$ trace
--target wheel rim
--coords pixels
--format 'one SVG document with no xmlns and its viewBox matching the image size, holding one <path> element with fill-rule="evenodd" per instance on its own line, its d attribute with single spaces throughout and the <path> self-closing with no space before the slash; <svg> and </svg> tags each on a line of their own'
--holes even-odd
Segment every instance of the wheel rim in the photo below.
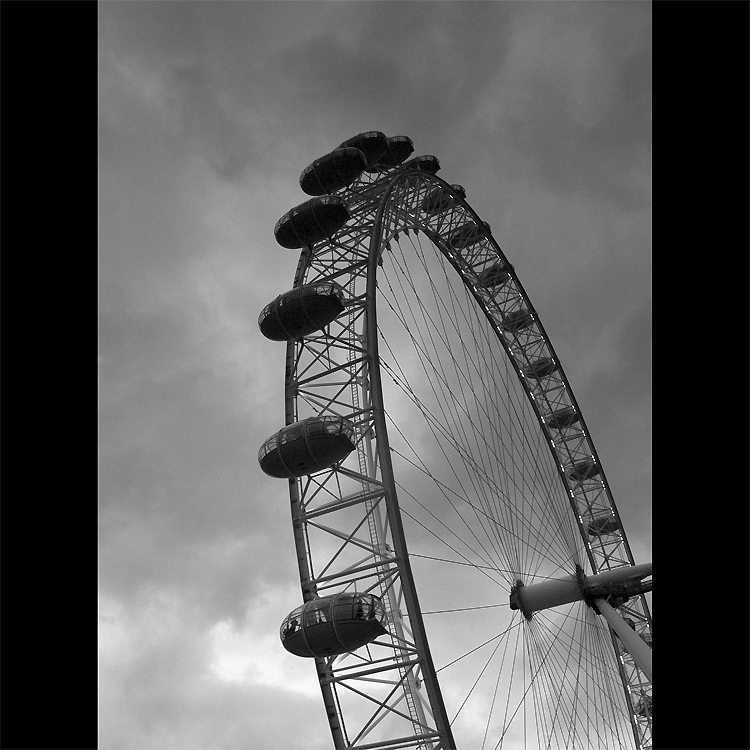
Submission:
<svg viewBox="0 0 750 750">
<path fill-rule="evenodd" d="M 333 279 L 347 291 L 347 311 L 324 331 L 287 346 L 287 425 L 313 414 L 338 414 L 357 424 L 357 451 L 332 469 L 290 481 L 293 523 L 304 599 L 340 590 L 369 590 L 383 596 L 390 619 L 390 635 L 351 655 L 315 660 L 335 746 L 442 747 L 458 746 L 514 747 L 522 730 L 530 747 L 605 747 L 650 746 L 650 685 L 597 616 L 583 602 L 538 614 L 528 622 L 499 599 L 518 579 L 528 582 L 582 565 L 589 573 L 634 563 L 614 502 L 575 399 L 539 320 L 508 261 L 474 211 L 455 189 L 435 176 L 394 169 L 385 174 L 365 175 L 342 192 L 352 219 L 327 241 L 302 250 L 294 285 Z M 651 618 L 643 595 L 621 605 L 638 633 L 650 636 Z M 436 189 L 449 197 L 448 209 L 430 214 L 419 209 Z M 507 278 L 500 287 L 482 286 L 482 274 L 499 261 Z M 415 425 L 424 423 L 435 444 L 420 451 L 409 437 Z M 441 460 L 438 474 L 423 459 L 442 445 L 461 461 Z M 429 385 L 410 380 L 403 365 L 408 360 L 434 378 Z M 442 511 L 420 502 L 427 474 Z M 473 618 L 457 643 L 455 617 Z M 577 420 L 568 426 L 544 427 L 544 423 L 569 417 L 572 409 Z M 466 426 L 481 424 L 484 418 L 491 427 L 467 437 Z M 486 346 L 493 352 L 476 361 L 468 354 Z M 450 607 L 456 592 L 478 596 Z M 425 308 L 430 297 L 437 311 L 433 324 Z M 423 355 L 435 348 L 437 366 Z M 467 537 L 459 542 L 456 526 L 461 525 Z M 467 369 L 462 382 L 457 355 Z M 477 396 L 476 383 L 491 384 Z M 472 222 L 480 229 L 457 232 Z M 425 600 L 421 614 L 416 589 Z M 404 300 L 417 304 L 407 312 Z"/>
</svg>

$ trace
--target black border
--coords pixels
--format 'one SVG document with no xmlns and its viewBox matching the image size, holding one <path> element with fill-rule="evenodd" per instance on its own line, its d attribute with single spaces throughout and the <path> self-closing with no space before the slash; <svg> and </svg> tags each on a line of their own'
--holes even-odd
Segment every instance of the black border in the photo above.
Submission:
<svg viewBox="0 0 750 750">
<path fill-rule="evenodd" d="M 2 0 L 0 7 L 1 94 L 2 212 L 2 381 L 2 563 L 0 644 L 2 649 L 0 747 L 9 750 L 88 750 L 97 746 L 97 373 L 96 368 L 97 226 L 97 3 L 84 0 L 73 2 L 30 2 Z"/>
<path fill-rule="evenodd" d="M 748 134 L 750 130 L 748 95 L 750 4 L 732 2 L 654 2 L 654 179 L 655 338 L 654 376 L 654 546 L 657 572 L 656 705 L 655 750 L 746 750 L 748 746 L 749 667 L 748 498 L 748 374 L 750 370 L 748 323 L 749 247 Z"/>
</svg>

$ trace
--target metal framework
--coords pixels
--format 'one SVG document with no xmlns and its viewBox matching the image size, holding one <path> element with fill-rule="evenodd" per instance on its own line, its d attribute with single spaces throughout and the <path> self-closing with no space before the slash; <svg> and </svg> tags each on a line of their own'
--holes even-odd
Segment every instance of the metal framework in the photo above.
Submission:
<svg viewBox="0 0 750 750">
<path fill-rule="evenodd" d="M 490 324 L 520 380 L 555 463 L 593 574 L 635 564 L 601 465 L 574 396 L 539 319 L 514 270 L 482 221 L 456 189 L 430 173 L 397 168 L 381 173 L 366 173 L 339 194 L 345 199 L 352 219 L 325 241 L 302 249 L 293 286 L 319 281 L 334 281 L 345 291 L 346 311 L 322 331 L 286 345 L 286 425 L 313 415 L 336 414 L 353 422 L 356 432 L 356 452 L 332 468 L 289 481 L 293 529 L 304 601 L 348 589 L 377 594 L 385 603 L 390 632 L 356 653 L 314 659 L 335 748 L 456 748 L 428 641 L 412 571 L 393 468 L 383 391 L 377 314 L 378 272 L 393 244 L 404 234 L 419 232 L 431 241 L 457 273 Z M 651 747 L 650 681 L 612 631 L 611 638 L 637 748 Z M 651 616 L 643 594 L 620 603 L 618 609 L 641 639 L 650 643 Z M 442 190 L 450 207 L 431 214 L 420 210 L 423 203 L 436 189 Z M 575 410 L 577 421 L 552 430 L 548 422 L 563 410 Z M 483 284 L 489 270 L 494 268 L 509 275 L 498 287 Z M 544 361 L 557 366 L 551 372 L 533 371 Z M 605 534 L 590 531 L 602 527 L 602 518 L 612 519 Z"/>
</svg>

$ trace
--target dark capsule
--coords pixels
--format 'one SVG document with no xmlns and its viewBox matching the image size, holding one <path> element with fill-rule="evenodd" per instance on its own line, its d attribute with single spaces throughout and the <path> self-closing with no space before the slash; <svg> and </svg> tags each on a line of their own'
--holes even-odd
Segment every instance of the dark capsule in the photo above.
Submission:
<svg viewBox="0 0 750 750">
<path fill-rule="evenodd" d="M 440 170 L 440 164 L 438 158 L 432 155 L 423 155 L 412 159 L 401 164 L 401 168 L 407 170 L 412 170 L 424 172 L 434 175 Z"/>
<path fill-rule="evenodd" d="M 536 379 L 540 379 L 549 375 L 559 369 L 559 365 L 551 358 L 547 357 L 543 357 L 536 360 L 522 370 L 523 374 L 528 378 Z"/>
<path fill-rule="evenodd" d="M 349 593 L 343 592 L 335 595 L 311 600 L 291 612 L 282 623 L 280 630 L 281 641 L 287 651 L 300 657 L 325 657 L 354 651 L 386 633 L 386 615 L 384 606 L 380 598 L 372 594 Z"/>
<path fill-rule="evenodd" d="M 342 417 L 327 415 L 311 417 L 284 427 L 264 442 L 259 451 L 258 458 L 261 468 L 267 475 L 278 478 L 290 478 L 303 476 L 329 468 L 346 457 L 355 448 L 354 439 L 354 427 L 349 421 Z"/>
<path fill-rule="evenodd" d="M 353 147 L 363 152 L 366 162 L 366 167 L 371 167 L 387 154 L 388 146 L 388 140 L 383 132 L 377 131 L 368 131 L 359 134 L 348 139 L 338 146 L 338 149 Z"/>
<path fill-rule="evenodd" d="M 328 194 L 347 187 L 357 179 L 367 166 L 366 158 L 363 152 L 356 148 L 339 148 L 312 162 L 300 175 L 300 187 L 307 194 L 313 196 Z"/>
<path fill-rule="evenodd" d="M 338 196 L 325 196 L 311 199 L 292 209 L 279 219 L 274 229 L 274 234 L 277 241 L 283 248 L 295 249 L 310 246 L 331 236 L 349 220 L 350 216 L 346 203 Z"/>
<path fill-rule="evenodd" d="M 342 290 L 333 282 L 317 282 L 298 287 L 280 295 L 263 309 L 259 317 L 258 324 L 263 335 L 271 340 L 278 341 L 297 340 L 322 329 L 337 317 L 344 309 L 344 299 Z"/>
<path fill-rule="evenodd" d="M 533 316 L 527 309 L 521 309 L 507 314 L 500 325 L 501 329 L 512 334 L 531 326 L 533 322 Z"/>
<path fill-rule="evenodd" d="M 456 250 L 465 249 L 475 244 L 488 234 L 490 230 L 490 225 L 486 222 L 477 223 L 472 221 L 461 225 L 450 234 L 447 239 L 447 243 L 452 249 Z"/>
<path fill-rule="evenodd" d="M 414 149 L 413 142 L 406 136 L 393 136 L 386 139 L 386 149 L 376 162 L 366 170 L 369 172 L 378 172 L 387 170 L 400 165 L 413 153 Z"/>
<path fill-rule="evenodd" d="M 652 697 L 648 695 L 644 695 L 638 702 L 635 708 L 635 712 L 643 718 L 647 718 L 652 716 Z"/>
<path fill-rule="evenodd" d="M 406 136 L 392 136 L 387 139 L 386 150 L 379 160 L 379 164 L 388 167 L 394 167 L 403 163 L 414 151 L 414 146 L 412 140 Z"/>
<path fill-rule="evenodd" d="M 587 530 L 589 536 L 594 536 L 599 537 L 607 534 L 611 534 L 617 531 L 619 527 L 617 519 L 609 513 L 595 518 L 590 522 L 588 523 Z"/>
<path fill-rule="evenodd" d="M 483 288 L 490 288 L 502 286 L 510 277 L 510 272 L 507 266 L 503 262 L 498 262 L 486 269 L 479 274 L 478 281 L 478 285 Z"/>
<path fill-rule="evenodd" d="M 464 189 L 461 185 L 455 184 L 450 186 L 451 190 L 448 190 L 442 186 L 432 191 L 424 200 L 421 205 L 421 211 L 429 215 L 435 215 L 445 211 L 456 204 L 455 193 L 461 198 L 465 198 L 466 194 Z"/>
<path fill-rule="evenodd" d="M 561 429 L 572 425 L 580 420 L 580 415 L 573 407 L 567 406 L 555 411 L 543 419 L 545 424 L 554 429 Z"/>
<path fill-rule="evenodd" d="M 601 473 L 601 467 L 595 462 L 592 456 L 574 464 L 572 468 L 567 472 L 567 476 L 574 481 L 582 481 L 591 478 Z"/>
</svg>

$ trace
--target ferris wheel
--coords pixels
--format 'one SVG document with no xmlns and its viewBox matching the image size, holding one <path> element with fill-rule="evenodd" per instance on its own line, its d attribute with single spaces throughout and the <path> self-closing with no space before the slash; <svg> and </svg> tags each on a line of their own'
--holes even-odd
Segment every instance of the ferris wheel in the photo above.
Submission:
<svg viewBox="0 0 750 750">
<path fill-rule="evenodd" d="M 651 748 L 651 616 L 645 594 L 651 590 L 651 564 L 636 564 L 598 456 L 558 358 L 514 269 L 484 223 L 467 202 L 464 188 L 440 179 L 436 156 L 414 157 L 411 139 L 372 131 L 355 135 L 305 168 L 299 185 L 310 198 L 280 217 L 273 232 L 281 247 L 301 250 L 292 288 L 264 307 L 258 322 L 264 336 L 286 344 L 285 425 L 262 444 L 258 459 L 265 474 L 287 480 L 303 600 L 282 621 L 280 635 L 286 651 L 314 662 L 334 746 L 376 749 Z"/>
</svg>

